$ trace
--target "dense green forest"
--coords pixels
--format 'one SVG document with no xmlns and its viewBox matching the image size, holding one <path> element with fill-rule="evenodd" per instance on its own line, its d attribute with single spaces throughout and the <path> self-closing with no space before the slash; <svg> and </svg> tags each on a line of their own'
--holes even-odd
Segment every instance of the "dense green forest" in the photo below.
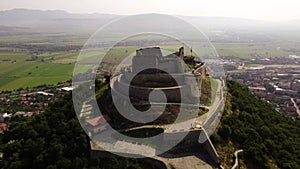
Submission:
<svg viewBox="0 0 300 169">
<path fill-rule="evenodd" d="M 217 132 L 213 136 L 213 140 L 217 147 L 228 147 L 233 146 L 235 150 L 240 149 L 244 150 L 244 160 L 248 168 L 276 168 L 276 166 L 283 169 L 300 169 L 300 120 L 286 116 L 276 111 L 272 105 L 261 99 L 253 95 L 248 89 L 233 81 L 230 81 L 226 83 L 229 90 L 227 100 L 225 111 L 221 121 L 221 125 Z"/>
<path fill-rule="evenodd" d="M 1 150 L 4 154 L 1 164 L 2 168 L 12 169 L 23 168 L 35 168 L 39 169 L 44 168 L 82 168 L 88 165 L 90 144 L 87 137 L 83 131 L 75 116 L 71 99 L 71 95 L 67 94 L 61 99 L 52 104 L 42 113 L 31 118 L 24 118 L 20 121 L 12 123 L 10 126 L 10 130 L 4 133 L 1 138 Z"/>
<path fill-rule="evenodd" d="M 96 168 L 115 169 L 142 169 L 140 168 L 154 169 L 154 166 L 143 161 L 135 159 L 116 157 L 107 158 L 91 157 L 90 152 L 91 148 L 88 136 L 84 132 L 76 116 L 73 104 L 70 100 L 72 100 L 72 94 L 66 93 L 63 98 L 52 103 L 45 111 L 45 112 L 31 117 L 23 118 L 18 121 L 11 123 L 8 131 L 0 135 L 0 150 L 3 154 L 3 158 L 0 162 L 0 168 L 9 169 L 31 169 L 41 169 L 45 168 L 50 169 L 57 169 L 61 168 L 68 169 Z M 99 84 L 99 81 L 96 89 L 103 90 L 100 86 L 106 88 L 106 84 Z"/>
</svg>

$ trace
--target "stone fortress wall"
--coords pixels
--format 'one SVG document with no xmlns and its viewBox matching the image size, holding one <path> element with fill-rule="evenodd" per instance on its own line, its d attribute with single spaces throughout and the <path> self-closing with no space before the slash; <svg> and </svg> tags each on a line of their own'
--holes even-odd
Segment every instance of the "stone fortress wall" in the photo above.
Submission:
<svg viewBox="0 0 300 169">
<path fill-rule="evenodd" d="M 140 49 L 136 51 L 136 56 L 133 57 L 132 62 L 132 66 L 131 70 L 128 70 L 113 79 L 112 88 L 113 90 L 117 90 L 120 94 L 128 95 L 128 92 L 123 90 L 129 88 L 130 97 L 143 100 L 147 100 L 151 91 L 156 90 L 160 90 L 164 92 L 169 102 L 173 102 L 178 103 L 183 100 L 192 102 L 200 97 L 200 90 L 198 93 L 197 90 L 201 88 L 201 78 L 207 75 L 206 71 L 205 64 L 201 62 L 196 62 L 195 70 L 190 70 L 189 72 L 185 72 L 184 48 L 182 47 L 175 53 L 167 56 L 163 56 L 159 47 L 150 48 Z M 187 58 L 190 60 L 192 58 Z"/>
</svg>

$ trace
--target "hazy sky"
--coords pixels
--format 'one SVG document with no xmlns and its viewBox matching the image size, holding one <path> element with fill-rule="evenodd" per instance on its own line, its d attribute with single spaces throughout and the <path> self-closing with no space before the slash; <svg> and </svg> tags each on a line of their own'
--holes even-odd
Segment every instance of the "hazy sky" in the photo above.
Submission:
<svg viewBox="0 0 300 169">
<path fill-rule="evenodd" d="M 283 20 L 300 19 L 300 0 L 0 0 L 0 10 L 6 10 L 16 8 L 43 9 L 41 10 L 56 9 L 65 10 L 69 12 L 78 13 L 93 13 L 95 12 L 100 13 L 123 14 L 156 13 L 196 16 L 216 16 L 235 17 L 264 20 Z"/>
</svg>

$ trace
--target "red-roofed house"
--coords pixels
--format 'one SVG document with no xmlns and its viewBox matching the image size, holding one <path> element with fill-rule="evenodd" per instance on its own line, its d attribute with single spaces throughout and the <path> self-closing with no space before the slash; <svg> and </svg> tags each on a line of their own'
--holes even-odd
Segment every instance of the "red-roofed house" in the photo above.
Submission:
<svg viewBox="0 0 300 169">
<path fill-rule="evenodd" d="M 0 123 L 0 133 L 5 132 L 3 131 L 7 130 L 8 127 L 6 123 Z"/>
<path fill-rule="evenodd" d="M 111 121 L 110 120 L 109 116 L 105 115 L 97 116 L 93 118 L 89 119 L 86 120 L 86 123 L 90 129 L 90 131 L 93 133 L 91 134 L 95 134 L 99 132 L 100 132 L 106 128 L 108 124 L 107 122 Z"/>
</svg>

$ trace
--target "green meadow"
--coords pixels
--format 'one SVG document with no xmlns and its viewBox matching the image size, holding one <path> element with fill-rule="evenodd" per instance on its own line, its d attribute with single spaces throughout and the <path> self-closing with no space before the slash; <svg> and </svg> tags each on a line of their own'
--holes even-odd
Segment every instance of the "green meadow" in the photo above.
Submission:
<svg viewBox="0 0 300 169">
<path fill-rule="evenodd" d="M 25 60 L 31 58 L 29 54 L 25 52 L 0 52 L 0 91 L 11 90 L 22 88 L 32 87 L 44 84 L 56 84 L 59 82 L 63 82 L 71 79 L 73 72 L 74 66 L 74 62 L 66 63 L 54 63 L 50 62 L 30 61 Z"/>
<path fill-rule="evenodd" d="M 22 88 L 33 87 L 41 85 L 57 84 L 59 82 L 63 82 L 71 80 L 74 70 L 75 64 L 78 58 L 79 52 L 80 51 L 47 52 L 33 55 L 39 58 L 35 61 L 29 61 L 32 57 L 32 55 L 25 51 L 8 51 L 0 50 L 0 91 L 14 90 Z M 78 60 L 84 60 L 87 62 L 80 62 L 84 63 L 77 67 L 76 73 L 83 73 L 90 69 L 95 63 L 95 59 L 100 52 L 89 52 L 86 56 L 86 58 L 81 58 Z M 117 55 L 121 51 L 113 51 L 113 55 Z"/>
</svg>

